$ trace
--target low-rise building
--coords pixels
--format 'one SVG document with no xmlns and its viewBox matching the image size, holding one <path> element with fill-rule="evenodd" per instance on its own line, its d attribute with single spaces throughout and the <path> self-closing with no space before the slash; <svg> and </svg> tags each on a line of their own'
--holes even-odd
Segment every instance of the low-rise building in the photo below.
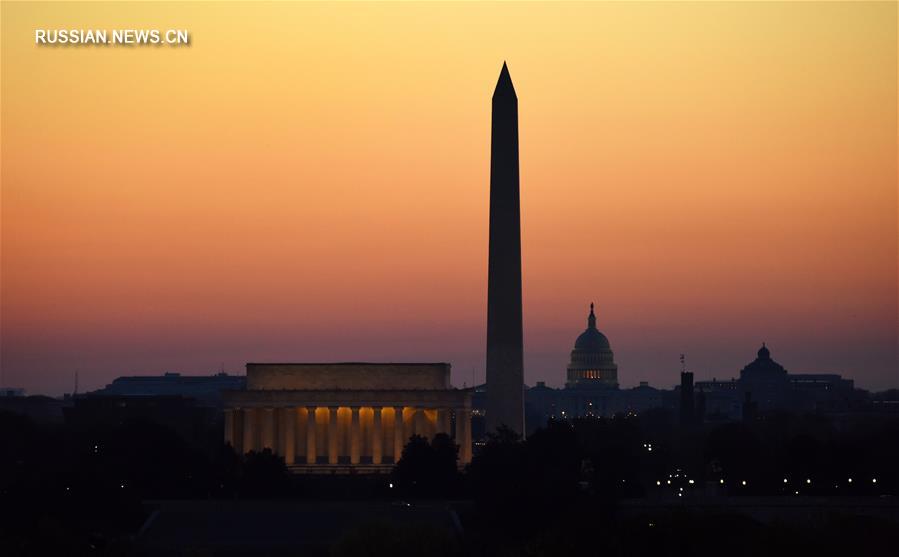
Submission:
<svg viewBox="0 0 899 557">
<path fill-rule="evenodd" d="M 400 458 L 404 445 L 413 434 L 430 438 L 439 433 L 453 436 L 460 447 L 460 463 L 468 463 L 471 458 L 471 391 L 450 386 L 450 365 L 445 363 L 248 363 L 246 388 L 224 392 L 224 439 L 240 453 L 268 448 L 281 455 L 293 472 L 385 472 Z"/>
</svg>

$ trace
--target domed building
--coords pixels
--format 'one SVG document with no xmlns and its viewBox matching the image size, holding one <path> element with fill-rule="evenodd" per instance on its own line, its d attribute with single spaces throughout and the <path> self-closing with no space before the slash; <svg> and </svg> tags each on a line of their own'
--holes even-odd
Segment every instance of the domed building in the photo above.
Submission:
<svg viewBox="0 0 899 557">
<path fill-rule="evenodd" d="M 756 359 L 744 367 L 740 373 L 740 380 L 745 381 L 767 381 L 782 382 L 787 381 L 788 372 L 784 367 L 772 359 L 770 351 L 763 341 L 762 347 L 758 350 Z"/>
<path fill-rule="evenodd" d="M 741 371 L 739 380 L 741 391 L 750 398 L 746 400 L 754 403 L 759 410 L 766 410 L 791 407 L 795 402 L 787 370 L 781 365 L 772 359 L 770 351 L 764 342 L 757 352 L 757 358 L 744 367 Z"/>
<path fill-rule="evenodd" d="M 606 336 L 597 329 L 594 306 L 591 302 L 589 315 L 587 321 L 587 329 L 576 339 L 567 370 L 567 387 L 599 387 L 618 388 L 618 383 L 617 369 L 609 341 Z"/>
</svg>

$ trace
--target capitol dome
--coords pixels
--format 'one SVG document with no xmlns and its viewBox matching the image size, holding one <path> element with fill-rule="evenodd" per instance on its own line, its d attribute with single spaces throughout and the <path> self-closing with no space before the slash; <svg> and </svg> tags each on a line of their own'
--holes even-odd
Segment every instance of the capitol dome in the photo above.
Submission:
<svg viewBox="0 0 899 557">
<path fill-rule="evenodd" d="M 617 369 L 609 341 L 606 336 L 597 329 L 593 303 L 591 303 L 586 330 L 578 336 L 571 354 L 571 359 L 567 369 L 567 386 L 578 386 L 617 387 Z"/>
<path fill-rule="evenodd" d="M 593 352 L 610 351 L 610 345 L 607 337 L 595 328 L 595 321 L 591 329 L 589 328 L 579 335 L 575 343 L 574 349 L 580 351 Z M 591 319 L 595 319 L 592 312 Z"/>
</svg>

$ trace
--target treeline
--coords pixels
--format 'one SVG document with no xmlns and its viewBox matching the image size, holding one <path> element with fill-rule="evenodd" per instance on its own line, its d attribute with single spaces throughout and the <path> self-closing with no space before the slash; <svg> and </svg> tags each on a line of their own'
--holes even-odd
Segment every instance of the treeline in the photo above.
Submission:
<svg viewBox="0 0 899 557">
<path fill-rule="evenodd" d="M 653 410 L 634 417 L 622 415 L 611 418 L 583 418 L 570 421 L 552 421 L 523 441 L 507 430 L 492 436 L 477 450 L 472 464 L 454 480 L 474 499 L 533 500 L 575 493 L 586 494 L 605 500 L 648 497 L 773 496 L 858 496 L 899 495 L 899 417 L 869 417 L 861 421 L 840 423 L 822 415 L 771 414 L 750 422 L 680 427 L 671 411 Z M 399 487 L 419 496 L 442 496 L 442 490 L 428 491 L 435 481 L 425 478 L 433 467 L 420 439 L 415 453 L 404 453 L 404 460 L 415 459 L 420 466 L 401 462 L 397 470 Z M 415 469 L 422 476 L 414 481 L 407 479 Z M 434 450 L 450 458 L 445 449 Z M 433 444 L 442 447 L 442 440 Z"/>
<path fill-rule="evenodd" d="M 523 441 L 504 430 L 477 447 L 472 464 L 460 471 L 457 446 L 443 434 L 430 441 L 413 436 L 391 476 L 290 476 L 281 458 L 268 451 L 240 455 L 212 440 L 208 446 L 192 445 L 166 426 L 138 421 L 92 430 L 39 425 L 22 416 L 0 413 L 0 553 L 11 555 L 128 554 L 130 540 L 148 516 L 144 501 L 158 499 L 256 499 L 260 498 L 433 499 L 474 501 L 457 507 L 471 546 L 504 555 L 502 548 L 535 548 L 531 554 L 541 555 L 557 536 L 569 536 L 579 544 L 590 543 L 601 530 L 608 539 L 620 539 L 621 533 L 653 522 L 658 529 L 645 533 L 644 542 L 665 531 L 696 530 L 686 519 L 673 517 L 639 524 L 620 518 L 619 507 L 623 500 L 695 500 L 722 495 L 807 496 L 896 496 L 899 491 L 899 421 L 882 417 L 853 424 L 818 416 L 773 415 L 751 422 L 681 428 L 672 413 L 660 410 L 632 416 L 550 423 Z M 707 532 L 702 539 L 715 539 L 716 532 Z"/>
<path fill-rule="evenodd" d="M 291 495 L 292 488 L 282 459 L 269 452 L 239 456 L 229 447 L 218 444 L 212 449 L 191 444 L 170 428 L 152 422 L 136 421 L 104 428 L 83 430 L 57 425 L 39 425 L 20 415 L 0 412 L 0 555 L 80 555 L 127 554 L 130 546 L 126 541 L 137 532 L 148 516 L 144 501 L 168 499 L 251 498 Z"/>
<path fill-rule="evenodd" d="M 436 467 L 424 465 L 446 451 L 437 449 L 446 442 L 435 439 L 432 453 L 425 451 L 426 442 L 418 439 L 416 452 L 407 452 L 395 472 L 398 489 L 407 496 L 443 496 L 442 485 L 461 485 L 464 496 L 474 499 L 475 505 L 463 514 L 468 554 L 485 555 L 807 555 L 879 555 L 899 543 L 894 524 L 882 519 L 821 511 L 819 521 L 762 523 L 744 514 L 701 511 L 700 503 L 726 496 L 767 496 L 772 507 L 811 496 L 832 498 L 876 496 L 889 499 L 899 494 L 899 421 L 882 417 L 852 423 L 840 422 L 821 416 L 769 415 L 749 423 L 734 423 L 681 428 L 672 413 L 659 410 L 637 416 L 552 422 L 523 441 L 507 430 L 489 438 L 466 470 L 443 484 L 431 476 Z M 656 502 L 641 512 L 622 512 L 629 502 Z"/>
</svg>

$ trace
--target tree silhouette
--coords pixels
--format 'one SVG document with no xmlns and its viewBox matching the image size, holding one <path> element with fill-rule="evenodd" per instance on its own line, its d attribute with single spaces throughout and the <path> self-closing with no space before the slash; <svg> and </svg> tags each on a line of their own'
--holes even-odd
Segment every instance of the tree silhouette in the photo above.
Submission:
<svg viewBox="0 0 899 557">
<path fill-rule="evenodd" d="M 393 480 L 398 490 L 404 495 L 429 497 L 442 496 L 449 496 L 455 493 L 459 484 L 459 474 L 457 465 L 459 448 L 449 436 L 441 433 L 436 435 L 430 444 L 426 438 L 416 435 L 412 436 L 404 448 L 401 457 L 393 471 Z"/>
<path fill-rule="evenodd" d="M 246 454 L 244 462 L 241 494 L 246 497 L 260 497 L 264 498 L 283 497 L 289 493 L 290 487 L 290 478 L 283 457 L 274 454 L 271 449 L 267 448 L 259 452 L 251 451 Z"/>
</svg>

